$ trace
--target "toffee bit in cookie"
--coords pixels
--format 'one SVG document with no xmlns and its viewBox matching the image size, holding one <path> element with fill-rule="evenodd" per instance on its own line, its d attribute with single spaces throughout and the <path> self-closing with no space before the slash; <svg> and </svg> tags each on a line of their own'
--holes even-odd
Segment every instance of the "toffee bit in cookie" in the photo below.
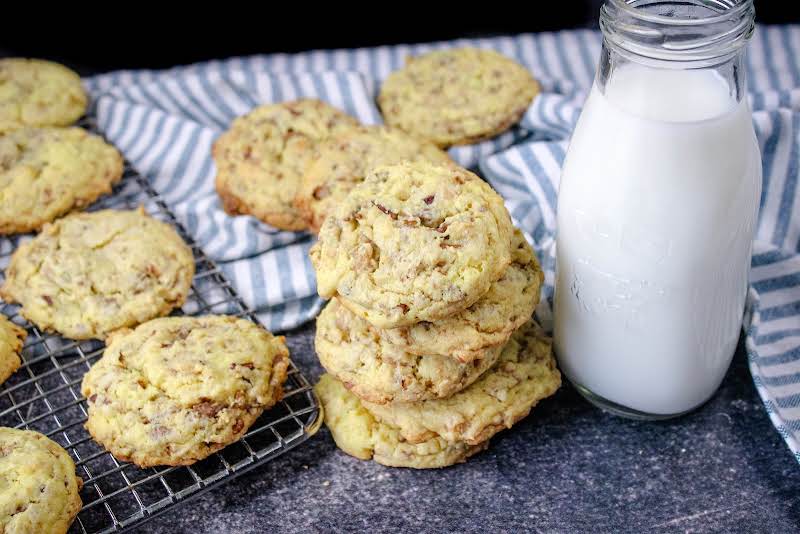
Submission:
<svg viewBox="0 0 800 534">
<path fill-rule="evenodd" d="M 385 214 L 390 216 L 393 220 L 397 220 L 398 216 L 397 213 L 393 212 L 382 205 L 377 203 L 374 203 L 375 207 L 379 210 Z"/>
<path fill-rule="evenodd" d="M 207 417 L 214 417 L 222 410 L 222 406 L 216 403 L 214 403 L 208 400 L 205 400 L 193 406 L 193 410 Z"/>
<path fill-rule="evenodd" d="M 243 430 L 244 426 L 244 422 L 241 418 L 237 418 L 232 428 L 232 431 L 237 434 Z"/>
<path fill-rule="evenodd" d="M 320 200 L 330 195 L 330 191 L 328 187 L 324 186 L 319 186 L 314 189 L 313 194 L 313 199 Z"/>
</svg>

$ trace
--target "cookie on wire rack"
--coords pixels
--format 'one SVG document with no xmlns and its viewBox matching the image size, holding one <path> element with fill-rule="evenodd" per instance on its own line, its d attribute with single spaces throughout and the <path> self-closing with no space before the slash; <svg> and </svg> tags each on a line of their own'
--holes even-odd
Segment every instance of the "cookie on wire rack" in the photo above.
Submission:
<svg viewBox="0 0 800 534">
<path fill-rule="evenodd" d="M 5 315 L 0 315 L 0 384 L 4 383 L 21 365 L 20 353 L 26 337 L 26 331 L 13 323 Z"/>
<path fill-rule="evenodd" d="M 103 210 L 95 212 L 73 214 L 46 225 L 34 239 L 21 245 L 12 255 L 0 293 L 4 300 L 21 304 L 20 314 L 43 330 L 58 332 L 71 339 L 103 339 L 114 330 L 139 324 L 152 318 L 167 314 L 184 303 L 190 290 L 195 267 L 192 252 L 172 227 L 151 217 L 141 207 L 137 210 Z"/>
<path fill-rule="evenodd" d="M 281 399 L 289 363 L 289 353 L 282 337 L 276 337 L 253 322 L 229 316 L 186 316 L 154 319 L 135 328 L 117 331 L 109 337 L 103 356 L 84 376 L 81 391 L 88 403 L 87 429 L 94 439 L 120 460 L 132 462 L 142 467 L 162 465 L 189 465 L 240 439 L 261 414 Z"/>
<path fill-rule="evenodd" d="M 85 113 L 88 99 L 79 77 L 76 73 L 60 64 L 43 60 L 19 58 L 0 59 L 0 134 L 28 126 L 66 126 L 72 124 Z"/>
<path fill-rule="evenodd" d="M 83 505 L 79 493 L 83 483 L 75 473 L 75 463 L 61 446 L 38 432 L 0 427 L 0 531 L 8 534 L 21 533 L 65 534 Z"/>
<path fill-rule="evenodd" d="M 120 153 L 101 138 L 77 127 L 65 128 L 23 128 L 0 135 L 0 234 L 8 234 L 37 231 L 45 224 L 73 210 L 83 208 L 103 195 L 111 192 L 112 186 L 120 180 L 123 173 L 123 159 Z"/>
</svg>

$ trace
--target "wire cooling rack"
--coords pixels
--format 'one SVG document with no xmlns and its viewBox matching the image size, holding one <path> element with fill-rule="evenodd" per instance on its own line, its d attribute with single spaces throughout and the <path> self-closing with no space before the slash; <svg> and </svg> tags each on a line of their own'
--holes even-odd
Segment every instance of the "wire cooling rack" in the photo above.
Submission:
<svg viewBox="0 0 800 534">
<path fill-rule="evenodd" d="M 83 375 L 102 354 L 104 345 L 97 341 L 72 341 L 42 331 L 25 321 L 18 313 L 18 306 L 0 302 L 0 310 L 14 322 L 25 327 L 28 333 L 22 355 L 23 365 L 0 389 L 0 425 L 39 431 L 62 445 L 73 457 L 84 484 L 81 494 L 83 507 L 69 531 L 83 534 L 126 531 L 160 514 L 173 509 L 205 491 L 268 461 L 305 441 L 318 423 L 319 409 L 309 383 L 292 362 L 284 389 L 283 400 L 257 420 L 241 440 L 191 466 L 142 469 L 134 465 L 118 461 L 92 440 L 83 426 L 87 416 L 87 406 L 79 391 Z M 196 271 L 188 301 L 177 314 L 231 314 L 259 322 L 247 308 L 218 267 L 204 255 L 147 181 L 126 163 L 124 176 L 112 194 L 93 205 L 91 211 L 107 208 L 132 209 L 142 205 L 149 214 L 172 225 L 193 249 Z M 16 246 L 30 236 L 0 238 L 0 281 Z"/>
</svg>

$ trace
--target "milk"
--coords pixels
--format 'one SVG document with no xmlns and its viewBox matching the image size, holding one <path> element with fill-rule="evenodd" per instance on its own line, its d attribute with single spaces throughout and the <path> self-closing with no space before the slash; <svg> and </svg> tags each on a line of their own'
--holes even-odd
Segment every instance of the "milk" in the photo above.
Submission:
<svg viewBox="0 0 800 534">
<path fill-rule="evenodd" d="M 744 305 L 753 234 L 761 186 L 761 162 L 746 98 L 737 104 L 726 81 L 712 70 L 663 70 L 632 64 L 622 66 L 608 79 L 605 94 L 593 86 L 575 130 L 563 168 L 558 203 L 557 230 L 557 274 L 555 304 L 555 347 L 561 368 L 573 383 L 611 402 L 650 415 L 673 415 L 692 409 L 707 400 L 720 385 L 737 345 Z"/>
</svg>

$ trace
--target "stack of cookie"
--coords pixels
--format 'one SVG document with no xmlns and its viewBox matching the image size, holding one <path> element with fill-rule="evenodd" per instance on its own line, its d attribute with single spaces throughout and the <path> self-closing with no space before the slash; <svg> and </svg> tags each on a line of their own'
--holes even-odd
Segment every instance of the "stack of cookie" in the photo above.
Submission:
<svg viewBox="0 0 800 534">
<path fill-rule="evenodd" d="M 393 466 L 440 467 L 459 462 L 486 447 L 489 437 L 524 417 L 539 400 L 554 393 L 561 383 L 547 340 L 530 318 L 537 303 L 543 274 L 522 233 L 514 229 L 501 198 L 480 178 L 460 167 L 418 161 L 375 167 L 326 218 L 311 254 L 322 297 L 334 297 L 317 319 L 316 351 L 327 372 L 316 388 L 324 406 L 325 420 L 339 446 L 351 455 Z"/>
</svg>

